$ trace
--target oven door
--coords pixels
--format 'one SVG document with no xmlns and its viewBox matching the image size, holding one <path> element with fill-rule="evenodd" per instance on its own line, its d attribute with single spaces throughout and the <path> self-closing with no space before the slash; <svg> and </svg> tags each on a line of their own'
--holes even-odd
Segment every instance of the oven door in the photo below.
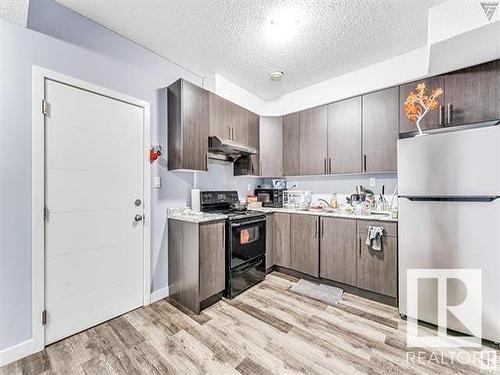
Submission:
<svg viewBox="0 0 500 375">
<path fill-rule="evenodd" d="M 229 244 L 228 248 L 231 268 L 235 268 L 248 261 L 266 254 L 266 221 L 265 216 L 261 218 L 255 218 L 247 220 L 235 222 L 230 222 L 229 229 Z"/>
</svg>

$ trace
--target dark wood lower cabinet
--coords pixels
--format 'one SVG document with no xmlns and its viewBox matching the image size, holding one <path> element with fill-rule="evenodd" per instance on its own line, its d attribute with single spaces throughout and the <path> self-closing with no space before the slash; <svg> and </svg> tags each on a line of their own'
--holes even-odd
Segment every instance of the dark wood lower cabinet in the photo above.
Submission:
<svg viewBox="0 0 500 375">
<path fill-rule="evenodd" d="M 382 247 L 381 251 L 375 251 L 365 244 L 367 233 L 358 233 L 358 248 L 357 269 L 356 276 L 357 278 L 356 287 L 392 297 L 397 297 L 397 238 L 386 235 L 382 237 Z"/>
<path fill-rule="evenodd" d="M 198 314 L 208 299 L 213 303 L 221 298 L 221 293 L 225 287 L 225 221 L 221 222 L 197 223 L 168 219 L 168 257 L 170 297 Z"/>
<path fill-rule="evenodd" d="M 310 215 L 292 214 L 290 218 L 290 254 L 291 268 L 298 271 L 315 277 L 319 277 L 319 217 Z"/>
<path fill-rule="evenodd" d="M 273 235 L 274 239 L 274 260 L 276 265 L 288 268 L 290 268 L 291 263 L 290 262 L 290 214 L 278 213 L 274 213 L 274 231 Z"/>
<path fill-rule="evenodd" d="M 274 246 L 274 242 L 275 214 L 268 214 L 266 217 L 266 270 L 271 268 L 275 265 Z"/>
<path fill-rule="evenodd" d="M 370 295 L 391 300 L 391 304 L 396 303 L 397 291 L 397 223 L 380 221 L 330 217 L 301 214 L 274 213 L 267 216 L 267 232 L 266 245 L 267 269 L 275 266 L 297 273 L 302 277 L 307 275 L 337 284 L 349 291 L 355 290 Z M 385 227 L 381 251 L 375 251 L 365 244 L 367 236 L 367 229 L 369 225 L 380 225 Z"/>
<path fill-rule="evenodd" d="M 200 274 L 199 281 L 199 300 L 200 302 L 224 290 L 225 286 L 225 222 L 220 222 L 211 224 L 201 224 L 199 227 L 199 270 Z"/>
<path fill-rule="evenodd" d="M 325 217 L 320 217 L 321 226 L 320 252 L 320 277 L 350 285 L 356 285 L 356 251 L 357 247 L 356 224 L 356 220 L 339 218 Z"/>
</svg>

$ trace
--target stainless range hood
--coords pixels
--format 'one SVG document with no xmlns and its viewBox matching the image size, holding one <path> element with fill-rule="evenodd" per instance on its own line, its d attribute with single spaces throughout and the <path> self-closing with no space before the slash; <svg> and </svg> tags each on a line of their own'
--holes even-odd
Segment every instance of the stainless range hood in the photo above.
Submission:
<svg viewBox="0 0 500 375">
<path fill-rule="evenodd" d="M 250 146 L 244 145 L 233 140 L 217 137 L 219 136 L 210 136 L 209 139 L 209 156 L 210 158 L 235 161 L 241 157 L 246 156 L 257 154 L 258 150 Z"/>
</svg>

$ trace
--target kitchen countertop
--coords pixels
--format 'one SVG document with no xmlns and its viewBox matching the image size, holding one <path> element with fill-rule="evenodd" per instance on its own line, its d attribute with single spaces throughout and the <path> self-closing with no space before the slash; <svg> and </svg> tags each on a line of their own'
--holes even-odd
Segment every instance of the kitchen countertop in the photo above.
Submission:
<svg viewBox="0 0 500 375">
<path fill-rule="evenodd" d="M 389 215 L 378 215 L 374 214 L 370 215 L 361 215 L 353 214 L 338 212 L 327 212 L 315 211 L 299 210 L 283 208 L 265 207 L 260 208 L 249 208 L 250 210 L 263 212 L 268 213 L 275 213 L 273 212 L 282 213 L 301 214 L 308 215 L 343 218 L 357 219 L 368 220 L 385 221 L 390 222 L 397 222 L 398 220 L 393 218 Z"/>
<path fill-rule="evenodd" d="M 193 211 L 187 208 L 168 208 L 167 211 L 167 218 L 177 220 L 194 223 L 202 223 L 214 221 L 218 221 L 227 219 L 227 215 L 221 214 L 215 214 L 200 212 Z"/>
</svg>

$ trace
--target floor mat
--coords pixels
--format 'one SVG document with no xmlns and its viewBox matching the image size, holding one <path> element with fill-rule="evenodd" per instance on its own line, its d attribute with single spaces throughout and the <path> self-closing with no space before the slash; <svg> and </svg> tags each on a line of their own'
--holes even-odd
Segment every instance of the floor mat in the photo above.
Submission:
<svg viewBox="0 0 500 375">
<path fill-rule="evenodd" d="M 331 305 L 336 305 L 340 300 L 342 296 L 344 291 L 342 289 L 332 286 L 324 284 L 319 284 L 315 283 L 302 279 L 300 279 L 295 285 L 290 288 L 290 290 L 298 294 L 309 297 L 313 299 L 321 301 Z"/>
</svg>

